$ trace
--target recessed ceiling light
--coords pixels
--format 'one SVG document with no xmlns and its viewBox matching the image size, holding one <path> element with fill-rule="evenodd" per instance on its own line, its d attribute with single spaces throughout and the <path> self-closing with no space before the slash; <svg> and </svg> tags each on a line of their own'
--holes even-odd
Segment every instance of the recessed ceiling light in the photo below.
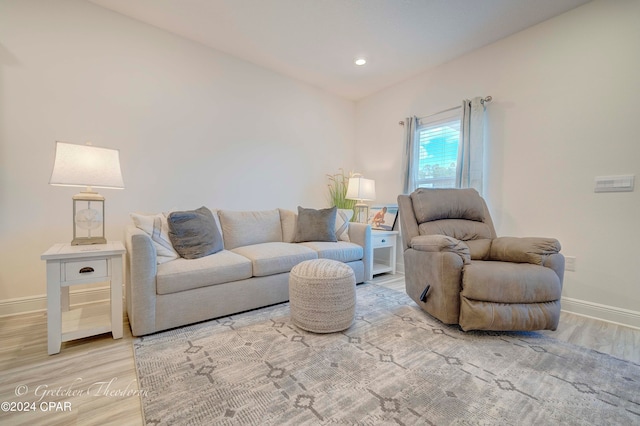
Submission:
<svg viewBox="0 0 640 426">
<path fill-rule="evenodd" d="M 356 65 L 361 66 L 366 64 L 366 59 L 362 58 L 357 58 L 354 62 Z"/>
</svg>

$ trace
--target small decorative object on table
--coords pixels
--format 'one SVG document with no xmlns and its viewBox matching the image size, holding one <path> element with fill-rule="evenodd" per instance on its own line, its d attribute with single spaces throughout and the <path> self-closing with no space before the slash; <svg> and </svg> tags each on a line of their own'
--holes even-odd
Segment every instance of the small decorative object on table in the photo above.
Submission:
<svg viewBox="0 0 640 426">
<path fill-rule="evenodd" d="M 372 229 L 379 230 L 385 230 L 389 231 L 395 228 L 398 212 L 398 208 L 397 204 L 391 204 L 387 205 L 371 206 L 368 222 L 372 227 Z"/>
</svg>

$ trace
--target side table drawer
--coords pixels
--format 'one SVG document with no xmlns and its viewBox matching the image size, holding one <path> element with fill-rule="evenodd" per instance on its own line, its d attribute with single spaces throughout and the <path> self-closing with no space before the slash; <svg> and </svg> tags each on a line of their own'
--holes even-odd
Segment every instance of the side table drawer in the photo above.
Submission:
<svg viewBox="0 0 640 426">
<path fill-rule="evenodd" d="M 372 244 L 373 248 L 387 247 L 394 246 L 395 236 L 385 235 L 373 235 L 372 238 Z"/>
<path fill-rule="evenodd" d="M 97 260 L 91 260 L 68 262 L 64 263 L 64 270 L 65 276 L 63 277 L 63 281 L 70 281 L 82 279 L 108 277 L 107 259 L 99 259 Z"/>
</svg>

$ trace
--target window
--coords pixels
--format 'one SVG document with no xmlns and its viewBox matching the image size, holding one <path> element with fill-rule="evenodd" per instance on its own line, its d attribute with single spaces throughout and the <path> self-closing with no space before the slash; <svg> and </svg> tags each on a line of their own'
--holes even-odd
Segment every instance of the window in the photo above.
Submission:
<svg viewBox="0 0 640 426">
<path fill-rule="evenodd" d="M 454 188 L 456 183 L 456 172 L 459 142 L 460 138 L 460 120 L 461 109 L 457 108 L 453 111 L 449 111 L 423 118 L 418 120 L 415 136 L 419 151 L 416 156 L 414 167 L 417 173 L 416 187 L 435 188 Z"/>
</svg>

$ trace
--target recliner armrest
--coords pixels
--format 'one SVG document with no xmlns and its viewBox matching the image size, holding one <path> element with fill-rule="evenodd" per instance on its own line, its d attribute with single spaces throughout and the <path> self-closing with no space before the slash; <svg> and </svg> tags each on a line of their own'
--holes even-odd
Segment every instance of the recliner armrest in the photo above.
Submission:
<svg viewBox="0 0 640 426">
<path fill-rule="evenodd" d="M 490 255 L 490 260 L 504 261 L 518 263 L 527 263 L 541 265 L 545 265 L 546 259 L 550 256 L 560 252 L 561 246 L 558 240 L 551 238 L 529 237 L 524 238 L 510 237 L 500 237 L 492 240 Z"/>
<path fill-rule="evenodd" d="M 444 235 L 421 235 L 411 239 L 410 247 L 417 251 L 430 252 L 451 252 L 459 255 L 465 264 L 471 263 L 470 250 L 467 244 L 460 240 Z"/>
</svg>

